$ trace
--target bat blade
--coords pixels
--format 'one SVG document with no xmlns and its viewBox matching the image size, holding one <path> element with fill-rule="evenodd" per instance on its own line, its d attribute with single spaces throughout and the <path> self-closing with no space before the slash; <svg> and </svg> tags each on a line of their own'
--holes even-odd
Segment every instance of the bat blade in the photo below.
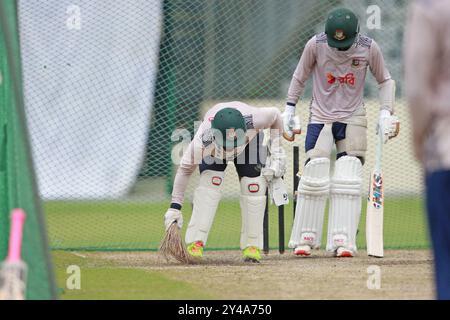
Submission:
<svg viewBox="0 0 450 320">
<path fill-rule="evenodd" d="M 366 231 L 367 253 L 370 256 L 383 258 L 384 254 L 383 231 L 384 209 L 384 196 L 383 175 L 381 170 L 374 170 L 371 175 L 366 215 Z"/>
</svg>

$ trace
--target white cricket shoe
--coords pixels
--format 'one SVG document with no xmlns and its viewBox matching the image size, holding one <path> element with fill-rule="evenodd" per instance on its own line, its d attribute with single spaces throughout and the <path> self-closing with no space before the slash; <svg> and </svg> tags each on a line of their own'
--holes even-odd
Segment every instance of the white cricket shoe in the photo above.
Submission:
<svg viewBox="0 0 450 320">
<path fill-rule="evenodd" d="M 299 246 L 294 249 L 294 254 L 297 256 L 310 256 L 311 254 L 311 247 L 308 245 L 301 245 L 303 246 Z"/>
<path fill-rule="evenodd" d="M 354 257 L 354 252 L 351 250 L 344 247 L 338 247 L 335 253 L 335 256 L 338 257 Z"/>
</svg>

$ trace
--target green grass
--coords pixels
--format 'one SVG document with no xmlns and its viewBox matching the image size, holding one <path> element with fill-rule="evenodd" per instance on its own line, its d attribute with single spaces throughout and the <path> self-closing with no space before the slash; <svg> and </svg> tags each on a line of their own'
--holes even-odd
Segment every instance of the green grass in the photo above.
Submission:
<svg viewBox="0 0 450 320">
<path fill-rule="evenodd" d="M 152 271 L 134 268 L 123 268 L 112 265 L 105 265 L 105 260 L 102 261 L 91 258 L 87 259 L 74 255 L 69 252 L 53 251 L 53 259 L 55 270 L 59 298 L 64 300 L 73 299 L 81 299 L 85 300 L 96 299 L 112 300 L 117 299 L 127 299 L 136 300 L 143 299 L 160 300 L 183 299 L 209 299 L 212 298 L 185 282 L 168 278 L 163 272 Z M 67 272 L 67 268 L 72 265 L 77 265 L 80 269 L 80 289 L 69 289 L 66 283 L 71 275 Z"/>
<path fill-rule="evenodd" d="M 50 243 L 53 249 L 83 250 L 156 250 L 163 236 L 164 229 L 163 216 L 167 208 L 167 203 L 148 203 L 106 202 L 45 202 L 45 211 L 47 219 Z M 421 199 L 413 198 L 399 198 L 395 199 L 387 199 L 385 205 L 385 248 L 423 248 L 428 247 L 425 219 L 422 208 L 423 204 Z M 240 210 L 238 201 L 225 200 L 221 202 L 207 243 L 207 249 L 235 249 L 239 247 L 240 227 Z M 278 214 L 275 206 L 270 207 L 269 241 L 271 248 L 276 248 L 278 244 Z M 285 207 L 285 242 L 287 246 L 292 224 L 292 204 Z M 361 248 L 365 246 L 365 203 L 363 203 L 363 212 L 359 229 L 358 244 Z M 184 220 L 184 232 L 189 220 L 191 208 L 186 204 L 183 210 Z"/>
</svg>

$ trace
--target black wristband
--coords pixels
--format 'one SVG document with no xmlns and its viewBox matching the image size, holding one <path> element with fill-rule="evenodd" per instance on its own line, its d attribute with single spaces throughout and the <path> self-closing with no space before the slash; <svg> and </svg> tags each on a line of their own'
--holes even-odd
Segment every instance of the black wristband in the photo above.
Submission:
<svg viewBox="0 0 450 320">
<path fill-rule="evenodd" d="M 287 102 L 286 105 L 287 105 L 295 107 L 297 105 L 295 103 Z"/>
<path fill-rule="evenodd" d="M 181 204 L 175 203 L 171 203 L 170 206 L 170 208 L 174 209 L 181 210 L 182 207 Z"/>
</svg>

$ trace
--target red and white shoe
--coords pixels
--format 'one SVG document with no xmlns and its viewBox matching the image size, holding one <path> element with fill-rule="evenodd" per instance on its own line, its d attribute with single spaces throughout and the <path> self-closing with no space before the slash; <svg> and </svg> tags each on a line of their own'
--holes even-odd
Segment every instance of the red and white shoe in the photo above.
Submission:
<svg viewBox="0 0 450 320">
<path fill-rule="evenodd" d="M 301 245 L 303 246 L 299 246 L 294 249 L 294 255 L 299 256 L 310 256 L 311 254 L 311 247 L 308 245 Z"/>
<path fill-rule="evenodd" d="M 354 252 L 351 250 L 344 247 L 338 247 L 335 253 L 336 258 L 337 257 L 354 257 Z"/>
</svg>

